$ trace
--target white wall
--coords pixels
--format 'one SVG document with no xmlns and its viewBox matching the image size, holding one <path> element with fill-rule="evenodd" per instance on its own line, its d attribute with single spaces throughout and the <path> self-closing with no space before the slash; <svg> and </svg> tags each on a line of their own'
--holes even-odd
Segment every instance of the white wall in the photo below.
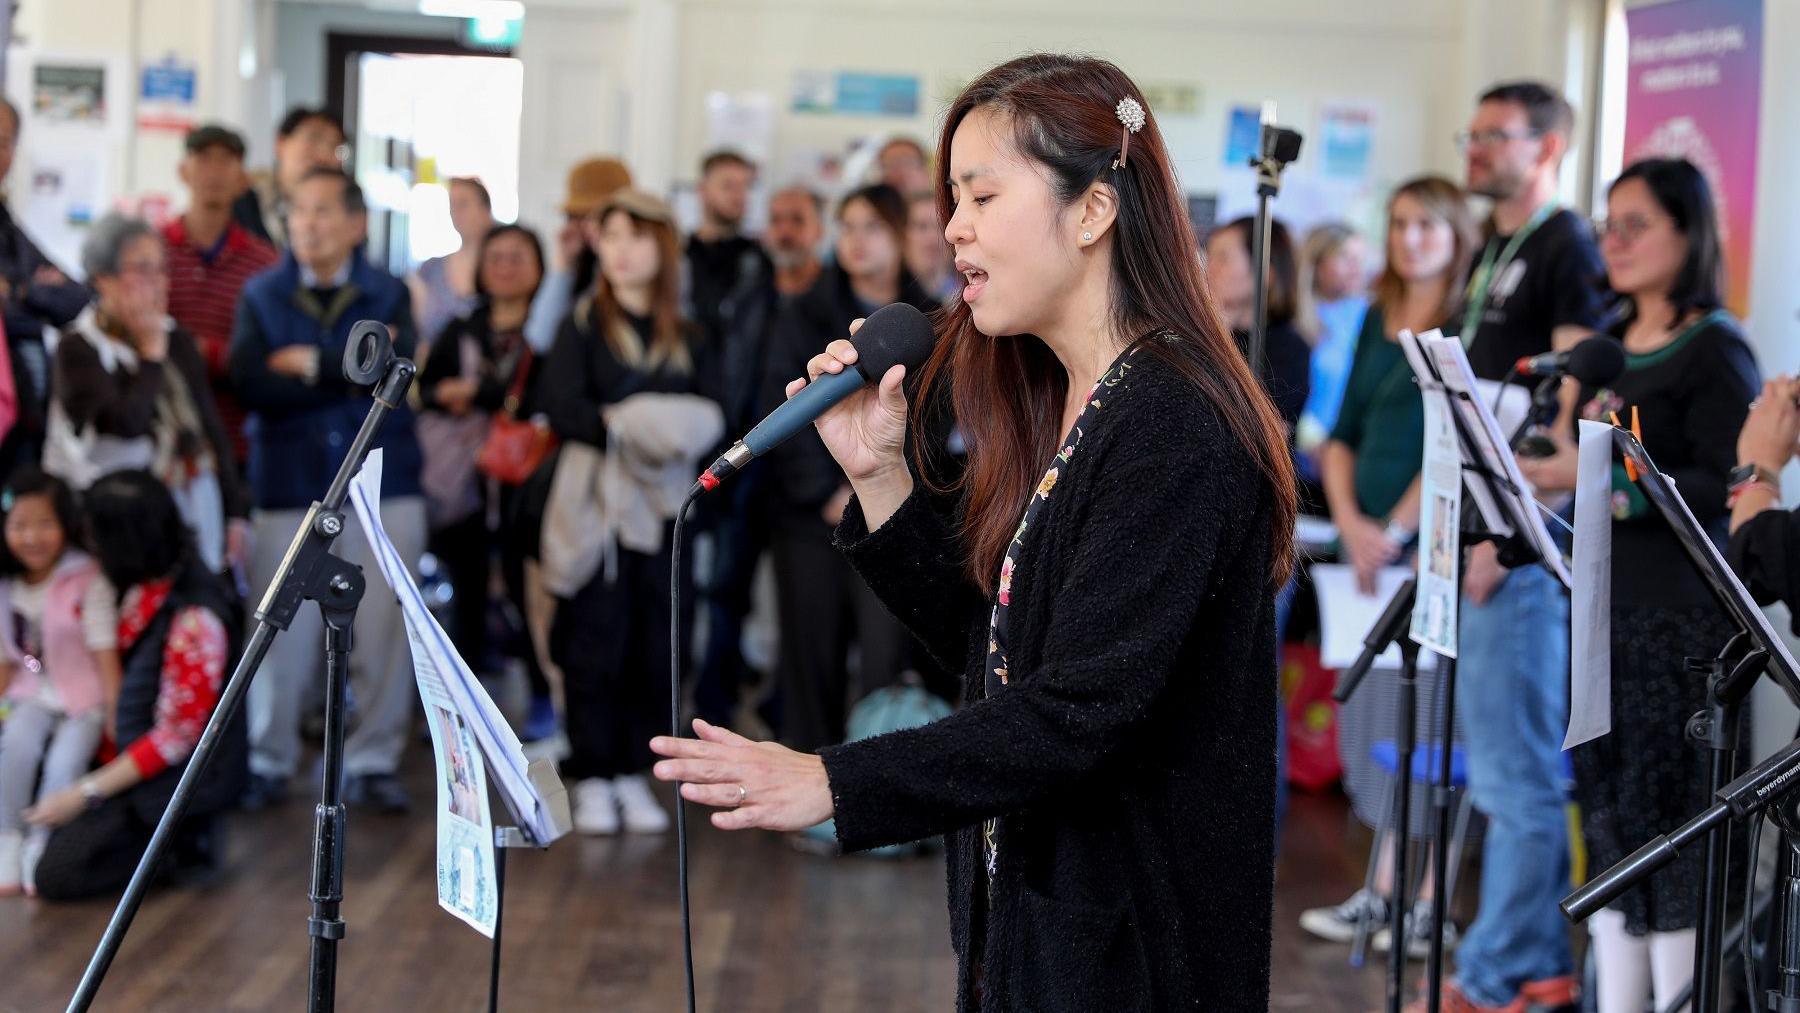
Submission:
<svg viewBox="0 0 1800 1013">
<path fill-rule="evenodd" d="M 1800 63 L 1790 57 L 1800 46 L 1800 4 L 1783 0 L 1768 0 L 1765 6 L 1763 69 L 1759 140 L 1756 230 L 1754 242 L 1750 321 L 1752 338 L 1765 374 L 1800 372 L 1800 283 L 1800 191 L 1795 182 L 1794 167 L 1800 164 Z"/>
<path fill-rule="evenodd" d="M 1461 5 L 1422 0 L 1365 0 L 1353 5 L 1324 5 L 1296 0 L 1264 0 L 1250 13 L 1237 4 L 1115 0 L 1098 10 L 1092 0 L 999 0 L 979 5 L 926 0 L 906 4 L 830 2 L 826 0 L 688 0 L 681 4 L 679 118 L 673 140 L 677 179 L 691 180 L 708 143 L 704 110 L 708 92 L 765 93 L 775 102 L 776 177 L 786 174 L 782 153 L 798 147 L 840 148 L 853 138 L 896 132 L 933 140 L 944 108 L 963 84 L 986 68 L 1020 53 L 1039 49 L 1093 54 L 1111 59 L 1142 84 L 1194 84 L 1201 90 L 1198 116 L 1158 115 L 1186 189 L 1198 193 L 1235 187 L 1248 200 L 1249 175 L 1223 166 L 1227 110 L 1232 104 L 1277 100 L 1279 120 L 1315 137 L 1320 99 L 1372 104 L 1377 112 L 1372 174 L 1375 192 L 1423 168 L 1455 173 L 1458 165 L 1451 139 L 1468 113 L 1460 89 L 1442 84 L 1458 75 L 1457 55 L 1462 49 Z M 925 107 L 912 119 L 826 116 L 788 112 L 795 71 L 840 69 L 911 74 L 921 78 Z M 1305 153 L 1289 177 L 1302 180 L 1310 173 Z"/>
<path fill-rule="evenodd" d="M 128 75 L 121 92 L 128 99 L 125 107 L 108 111 L 128 124 L 135 121 L 138 69 L 169 55 L 198 66 L 195 103 L 202 116 L 237 86 L 235 81 L 223 81 L 213 71 L 221 37 L 217 31 L 221 10 L 234 0 L 58 0 L 22 3 L 15 16 L 15 41 L 26 61 L 31 54 L 47 53 L 62 57 L 92 57 L 111 60 Z M 109 188 L 113 194 L 173 193 L 179 189 L 175 168 L 181 153 L 182 134 L 169 131 L 143 131 L 122 129 L 122 150 L 114 152 L 108 166 Z M 29 95 L 12 95 L 22 105 Z M 29 134 L 23 140 L 23 150 L 29 151 Z"/>
</svg>

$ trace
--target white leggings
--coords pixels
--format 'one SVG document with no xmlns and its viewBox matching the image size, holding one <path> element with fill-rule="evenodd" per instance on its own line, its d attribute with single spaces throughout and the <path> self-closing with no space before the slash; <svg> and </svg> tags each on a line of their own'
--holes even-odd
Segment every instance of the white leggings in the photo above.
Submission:
<svg viewBox="0 0 1800 1013">
<path fill-rule="evenodd" d="M 0 730 L 0 831 L 15 831 L 24 829 L 21 811 L 34 801 L 77 781 L 89 768 L 102 734 L 103 715 L 97 707 L 77 717 L 66 717 L 34 700 L 18 700 Z M 40 762 L 42 766 L 41 787 L 39 781 Z"/>
<path fill-rule="evenodd" d="M 1596 960 L 1596 996 L 1598 1013 L 1642 1013 L 1654 998 L 1654 1009 L 1662 1010 L 1692 978 L 1694 966 L 1695 929 L 1635 936 L 1627 932 L 1623 913 L 1607 907 L 1591 917 L 1588 923 Z"/>
</svg>

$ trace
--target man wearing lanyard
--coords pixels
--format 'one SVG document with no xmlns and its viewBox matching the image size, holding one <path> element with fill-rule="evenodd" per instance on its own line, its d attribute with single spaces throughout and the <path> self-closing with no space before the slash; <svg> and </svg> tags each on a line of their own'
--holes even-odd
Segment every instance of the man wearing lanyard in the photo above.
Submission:
<svg viewBox="0 0 1800 1013">
<path fill-rule="evenodd" d="M 1459 704 L 1471 719 L 1463 723 L 1473 801 L 1488 819 L 1478 912 L 1457 952 L 1457 977 L 1445 985 L 1443 1011 L 1554 1009 L 1573 1004 L 1576 983 L 1565 922 L 1556 905 L 1570 886 L 1561 747 L 1567 716 L 1568 610 L 1555 578 L 1538 564 L 1510 572 L 1499 565 L 1491 543 L 1473 549 L 1466 569 L 1459 632 Z M 1590 228 L 1580 216 L 1556 205 L 1558 170 L 1573 128 L 1573 112 L 1564 98 L 1537 82 L 1499 84 L 1485 93 L 1460 144 L 1466 154 L 1469 189 L 1494 201 L 1486 239 L 1469 281 L 1467 314 L 1461 333 L 1473 370 L 1483 379 L 1504 380 L 1518 358 L 1572 346 L 1601 323 L 1603 268 Z"/>
</svg>

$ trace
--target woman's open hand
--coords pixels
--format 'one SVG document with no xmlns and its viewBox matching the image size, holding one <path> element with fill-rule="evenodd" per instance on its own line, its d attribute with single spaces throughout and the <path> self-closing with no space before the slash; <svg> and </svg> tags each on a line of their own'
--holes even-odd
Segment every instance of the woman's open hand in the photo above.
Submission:
<svg viewBox="0 0 1800 1013">
<path fill-rule="evenodd" d="M 692 723 L 698 739 L 659 736 L 650 741 L 653 752 L 667 758 L 655 764 L 654 775 L 658 780 L 680 782 L 680 794 L 686 800 L 725 810 L 711 815 L 712 825 L 725 830 L 756 828 L 777 831 L 798 831 L 832 818 L 834 809 L 823 761 L 817 755 L 796 752 L 773 742 L 757 742 L 697 719 Z"/>
</svg>

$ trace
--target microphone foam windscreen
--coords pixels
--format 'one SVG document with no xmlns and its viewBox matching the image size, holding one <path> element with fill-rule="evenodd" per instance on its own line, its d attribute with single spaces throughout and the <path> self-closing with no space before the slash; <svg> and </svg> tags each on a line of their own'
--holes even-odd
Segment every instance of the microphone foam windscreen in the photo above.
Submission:
<svg viewBox="0 0 1800 1013">
<path fill-rule="evenodd" d="M 922 365 L 930 355 L 935 341 L 935 333 L 929 320 L 923 312 L 909 304 L 896 302 L 883 306 L 868 317 L 851 340 L 858 351 L 860 368 L 871 381 L 878 381 L 894 364 L 904 364 L 910 373 Z"/>
<path fill-rule="evenodd" d="M 1598 335 L 1586 339 L 1576 344 L 1569 354 L 1567 369 L 1568 374 L 1583 383 L 1592 386 L 1600 386 L 1611 382 L 1625 371 L 1627 363 L 1626 355 L 1622 345 L 1618 340 L 1608 336 Z"/>
</svg>

